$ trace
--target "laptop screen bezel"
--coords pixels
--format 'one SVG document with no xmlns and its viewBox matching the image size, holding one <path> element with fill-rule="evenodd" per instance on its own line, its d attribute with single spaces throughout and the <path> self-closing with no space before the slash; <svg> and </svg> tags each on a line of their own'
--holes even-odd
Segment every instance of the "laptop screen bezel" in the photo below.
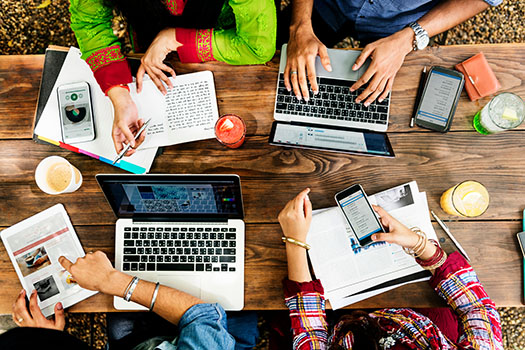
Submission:
<svg viewBox="0 0 525 350">
<path fill-rule="evenodd" d="M 144 174 L 140 175 L 132 174 L 97 174 L 95 177 L 106 199 L 117 218 L 130 218 L 134 220 L 161 221 L 219 221 L 231 219 L 244 219 L 244 210 L 240 180 L 239 176 L 234 174 L 224 175 L 205 175 L 183 174 Z M 119 214 L 118 204 L 114 198 L 109 184 L 117 182 L 123 184 L 135 184 L 156 182 L 161 183 L 182 182 L 192 183 L 199 182 L 212 184 L 219 181 L 233 181 L 236 195 L 240 200 L 240 206 L 238 213 L 232 214 L 220 213 L 216 214 L 198 213 L 200 214 L 190 213 L 134 213 L 131 215 L 125 215 Z"/>
</svg>

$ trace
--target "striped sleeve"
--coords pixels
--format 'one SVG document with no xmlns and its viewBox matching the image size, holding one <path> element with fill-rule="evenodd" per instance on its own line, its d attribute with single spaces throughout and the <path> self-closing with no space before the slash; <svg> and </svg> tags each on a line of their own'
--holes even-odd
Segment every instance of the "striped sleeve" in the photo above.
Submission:
<svg viewBox="0 0 525 350">
<path fill-rule="evenodd" d="M 328 326 L 326 321 L 325 304 L 325 300 L 323 294 L 306 284 L 306 288 L 301 288 L 303 290 L 296 293 L 285 298 L 285 305 L 289 308 L 293 335 L 293 350 L 325 350 L 327 347 L 327 336 Z M 313 281 L 312 284 L 318 281 Z"/>
<path fill-rule="evenodd" d="M 476 274 L 472 268 L 468 263 L 459 253 L 455 252 L 449 256 L 446 263 L 442 267 L 437 270 L 431 281 L 431 284 L 440 296 L 444 298 L 460 318 L 460 336 L 458 342 L 459 349 L 503 349 L 500 319 L 494 303 L 489 297 L 478 279 Z"/>
</svg>

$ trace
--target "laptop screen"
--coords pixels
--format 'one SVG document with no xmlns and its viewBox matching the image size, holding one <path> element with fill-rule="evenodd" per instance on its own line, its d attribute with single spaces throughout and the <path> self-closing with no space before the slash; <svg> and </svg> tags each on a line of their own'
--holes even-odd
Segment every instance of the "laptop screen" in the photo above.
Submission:
<svg viewBox="0 0 525 350">
<path fill-rule="evenodd" d="M 230 219 L 243 217 L 243 208 L 239 177 L 235 175 L 97 175 L 97 179 L 116 216 L 120 218 L 181 219 Z"/>
</svg>

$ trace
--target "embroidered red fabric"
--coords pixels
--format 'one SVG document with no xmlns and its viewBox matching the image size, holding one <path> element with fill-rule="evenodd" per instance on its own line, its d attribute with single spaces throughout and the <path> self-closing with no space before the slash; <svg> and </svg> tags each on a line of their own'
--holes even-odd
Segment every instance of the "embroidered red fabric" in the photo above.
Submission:
<svg viewBox="0 0 525 350">
<path fill-rule="evenodd" d="M 98 69 L 94 73 L 94 75 L 103 92 L 107 94 L 108 89 L 116 85 L 125 84 L 132 82 L 132 77 L 131 73 L 130 68 L 126 59 L 121 61 L 116 61 L 109 64 Z"/>
</svg>

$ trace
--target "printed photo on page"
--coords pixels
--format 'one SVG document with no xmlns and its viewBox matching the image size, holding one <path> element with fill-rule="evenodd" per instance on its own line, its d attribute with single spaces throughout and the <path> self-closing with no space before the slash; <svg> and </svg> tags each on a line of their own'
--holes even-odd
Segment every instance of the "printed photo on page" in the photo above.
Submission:
<svg viewBox="0 0 525 350">
<path fill-rule="evenodd" d="M 83 289 L 79 286 L 69 272 L 64 269 L 58 261 L 59 256 L 64 256 L 73 262 L 85 255 L 75 232 L 63 205 L 58 204 L 29 218 L 1 232 L 1 237 L 23 287 L 29 296 L 33 290 L 37 291 L 39 306 L 46 317 L 54 313 L 54 305 L 60 301 L 66 308 L 97 293 Z"/>
</svg>

